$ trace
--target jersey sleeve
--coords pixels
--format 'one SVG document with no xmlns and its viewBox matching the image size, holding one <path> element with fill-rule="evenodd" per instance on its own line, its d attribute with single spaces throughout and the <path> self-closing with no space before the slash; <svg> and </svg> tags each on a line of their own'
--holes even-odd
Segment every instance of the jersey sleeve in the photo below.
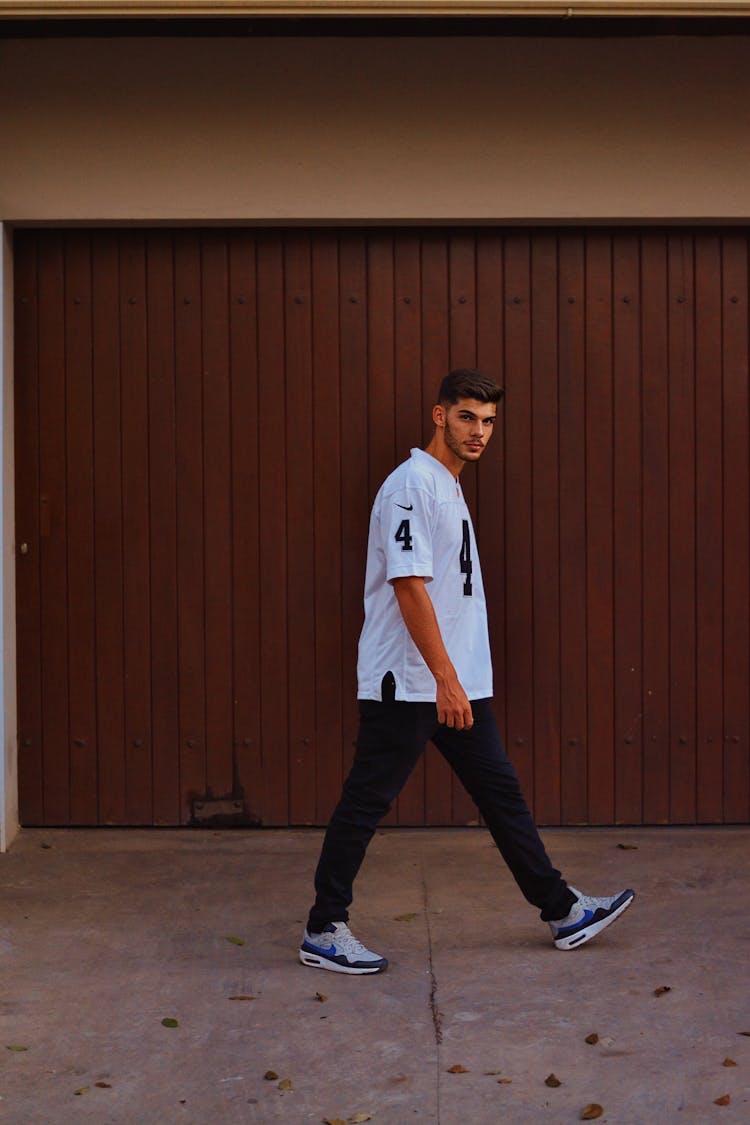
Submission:
<svg viewBox="0 0 750 1125">
<path fill-rule="evenodd" d="M 432 533 L 434 506 L 434 499 L 423 489 L 406 486 L 384 497 L 380 515 L 380 522 L 386 565 L 386 578 L 389 582 L 396 578 L 415 576 L 430 580 L 433 575 Z"/>
</svg>

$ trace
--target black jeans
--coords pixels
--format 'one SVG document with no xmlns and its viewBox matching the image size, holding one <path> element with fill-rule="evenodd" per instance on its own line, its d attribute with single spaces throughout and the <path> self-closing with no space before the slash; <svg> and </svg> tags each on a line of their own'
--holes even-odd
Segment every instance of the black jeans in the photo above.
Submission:
<svg viewBox="0 0 750 1125">
<path fill-rule="evenodd" d="M 526 899 L 540 909 L 543 921 L 565 917 L 576 899 L 550 861 L 522 793 L 516 772 L 504 751 L 489 699 L 471 702 L 475 725 L 469 730 L 460 732 L 438 723 L 436 705 L 431 703 L 360 701 L 360 725 L 354 762 L 326 832 L 315 878 L 316 901 L 309 915 L 308 931 L 320 932 L 328 922 L 347 921 L 353 895 L 353 883 L 375 830 L 408 779 L 428 739 L 436 745 L 475 802 L 497 846 Z"/>
</svg>

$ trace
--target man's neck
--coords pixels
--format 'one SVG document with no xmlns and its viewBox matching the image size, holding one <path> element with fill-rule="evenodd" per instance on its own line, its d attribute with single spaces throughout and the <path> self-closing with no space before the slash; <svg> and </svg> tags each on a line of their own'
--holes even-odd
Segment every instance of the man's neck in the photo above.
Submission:
<svg viewBox="0 0 750 1125">
<path fill-rule="evenodd" d="M 425 448 L 424 451 L 435 459 L 450 471 L 453 476 L 458 478 L 464 466 L 465 462 L 456 456 L 453 452 L 442 439 L 442 431 L 436 430 L 431 440 Z"/>
</svg>

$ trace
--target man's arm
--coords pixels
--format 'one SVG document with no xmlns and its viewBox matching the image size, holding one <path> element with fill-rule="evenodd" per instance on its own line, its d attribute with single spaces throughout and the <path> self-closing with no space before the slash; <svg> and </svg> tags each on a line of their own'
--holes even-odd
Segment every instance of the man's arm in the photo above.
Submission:
<svg viewBox="0 0 750 1125">
<path fill-rule="evenodd" d="M 411 576 L 394 579 L 392 583 L 401 614 L 411 637 L 436 680 L 437 690 L 436 702 L 439 722 L 459 730 L 472 728 L 473 720 L 471 705 L 452 665 L 442 638 L 432 602 L 426 589 L 424 578 Z"/>
</svg>

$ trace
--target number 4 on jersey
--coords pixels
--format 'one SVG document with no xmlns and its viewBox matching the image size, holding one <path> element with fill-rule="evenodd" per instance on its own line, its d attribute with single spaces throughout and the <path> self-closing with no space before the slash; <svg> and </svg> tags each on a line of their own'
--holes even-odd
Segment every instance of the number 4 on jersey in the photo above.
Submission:
<svg viewBox="0 0 750 1125">
<path fill-rule="evenodd" d="M 412 538 L 410 530 L 410 523 L 409 519 L 403 519 L 400 524 L 395 534 L 394 539 L 402 544 L 402 551 L 412 551 Z"/>
<path fill-rule="evenodd" d="M 469 523 L 468 520 L 463 520 L 463 531 L 462 544 L 459 556 L 461 573 L 465 575 L 463 590 L 464 596 L 472 596 L 473 591 L 471 578 L 472 574 L 471 547 Z"/>
</svg>

